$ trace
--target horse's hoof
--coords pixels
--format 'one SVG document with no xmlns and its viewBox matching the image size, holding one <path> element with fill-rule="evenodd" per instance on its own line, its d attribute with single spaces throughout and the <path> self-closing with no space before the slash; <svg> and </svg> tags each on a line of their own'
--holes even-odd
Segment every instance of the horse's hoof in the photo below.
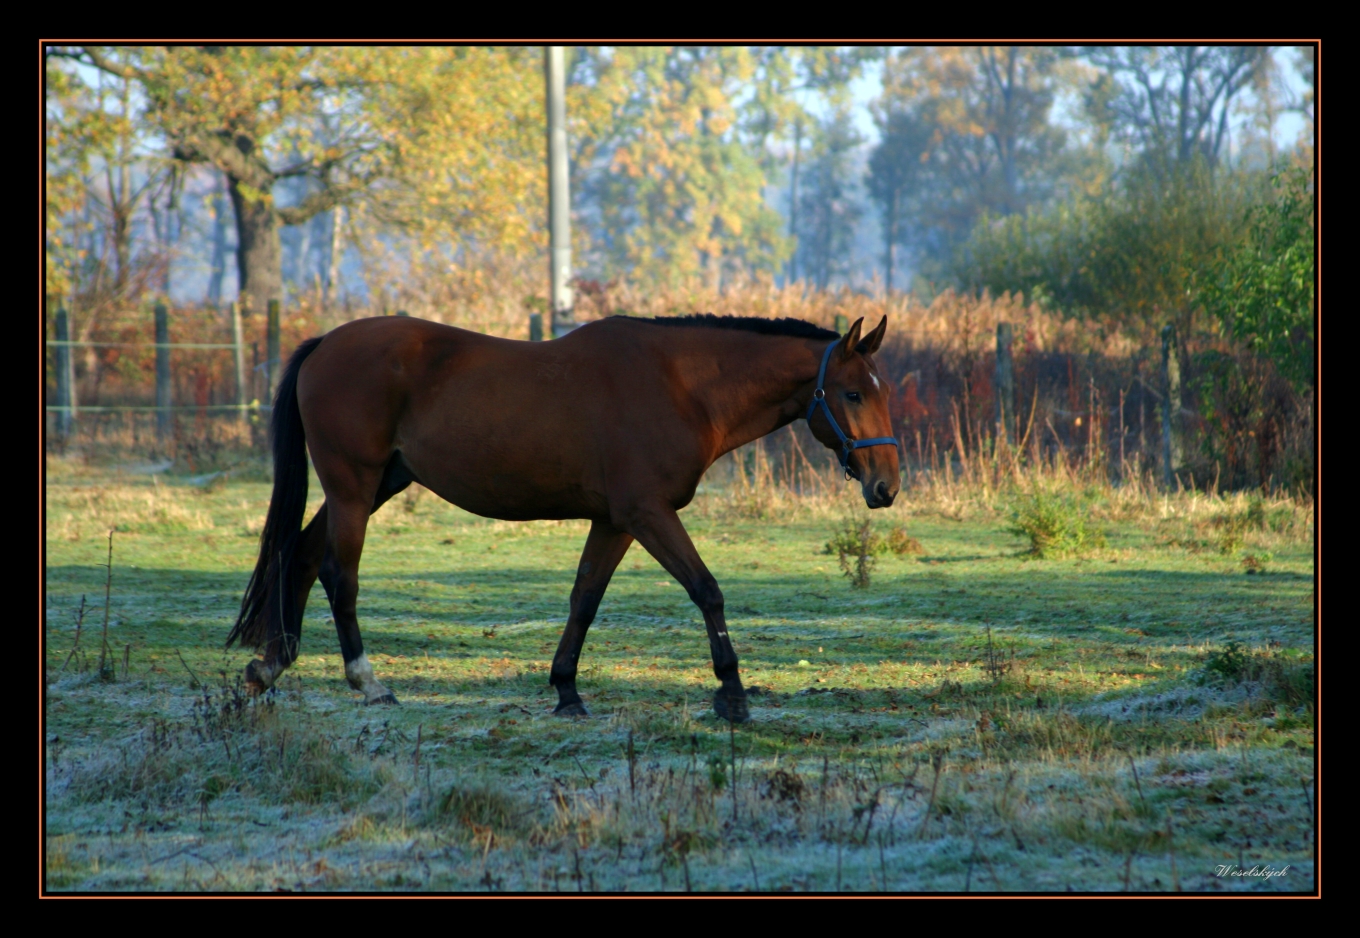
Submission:
<svg viewBox="0 0 1360 938">
<path fill-rule="evenodd" d="M 590 716 L 583 703 L 579 700 L 568 703 L 566 702 L 560 702 L 554 710 L 554 715 L 561 716 Z"/>
<path fill-rule="evenodd" d="M 252 697 L 260 696 L 269 689 L 269 685 L 264 679 L 257 665 L 257 659 L 252 659 L 247 664 L 244 670 L 244 683 L 247 694 Z"/>
<path fill-rule="evenodd" d="M 399 705 L 399 700 L 390 692 L 381 696 L 370 699 L 366 701 L 366 705 L 371 706 L 377 704 L 384 704 Z"/>
<path fill-rule="evenodd" d="M 715 714 L 720 718 L 735 724 L 748 722 L 750 718 L 748 704 L 744 695 L 740 697 L 730 695 L 720 689 L 715 695 L 713 705 Z"/>
</svg>

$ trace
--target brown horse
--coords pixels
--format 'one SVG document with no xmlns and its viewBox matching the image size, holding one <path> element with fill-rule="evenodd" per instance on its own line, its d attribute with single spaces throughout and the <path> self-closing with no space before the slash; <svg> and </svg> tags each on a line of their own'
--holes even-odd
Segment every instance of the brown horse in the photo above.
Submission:
<svg viewBox="0 0 1360 938">
<path fill-rule="evenodd" d="M 844 337 L 806 322 L 702 315 L 652 320 L 616 317 L 588 324 L 559 339 L 540 344 L 500 339 L 413 318 L 374 318 L 352 322 L 297 347 L 280 382 L 272 417 L 274 485 L 259 558 L 230 637 L 264 652 L 246 667 L 245 680 L 253 693 L 266 691 L 297 656 L 304 605 L 318 575 L 332 607 L 349 682 L 372 704 L 396 699 L 376 678 L 363 650 L 356 614 L 359 564 L 369 515 L 414 481 L 470 512 L 501 520 L 588 518 L 592 522 L 571 593 L 569 617 L 550 671 L 561 715 L 586 713 L 574 682 L 583 641 L 615 568 L 636 538 L 685 589 L 704 617 L 719 688 L 714 712 L 737 723 L 748 718 L 747 702 L 725 621 L 723 596 L 676 513 L 690 502 L 705 471 L 723 454 L 805 416 L 818 440 L 838 451 L 847 476 L 858 479 L 869 508 L 890 506 L 900 488 L 898 452 L 890 430 L 886 391 L 872 359 L 886 332 L 886 318 L 863 338 L 859 319 Z M 308 450 L 326 499 L 304 529 Z"/>
</svg>

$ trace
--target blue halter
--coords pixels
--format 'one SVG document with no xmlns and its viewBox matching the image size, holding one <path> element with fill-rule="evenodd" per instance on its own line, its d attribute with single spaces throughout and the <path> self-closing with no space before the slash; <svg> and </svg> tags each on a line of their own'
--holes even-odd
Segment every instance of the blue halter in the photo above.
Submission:
<svg viewBox="0 0 1360 938">
<path fill-rule="evenodd" d="M 806 417 L 809 423 L 816 409 L 820 405 L 832 429 L 841 443 L 841 448 L 838 454 L 840 463 L 848 479 L 852 477 L 848 462 L 851 452 L 856 449 L 876 445 L 890 445 L 897 446 L 898 441 L 892 437 L 881 437 L 862 440 L 858 440 L 844 433 L 838 424 L 825 400 L 824 380 L 829 357 L 839 343 L 833 341 L 827 348 L 821 360 L 816 384 Z"/>
</svg>

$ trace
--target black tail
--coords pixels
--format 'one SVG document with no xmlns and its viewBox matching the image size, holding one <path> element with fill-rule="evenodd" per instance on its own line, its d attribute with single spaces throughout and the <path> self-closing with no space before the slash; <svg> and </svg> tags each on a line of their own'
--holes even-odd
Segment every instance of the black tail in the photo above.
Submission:
<svg viewBox="0 0 1360 938">
<path fill-rule="evenodd" d="M 292 355 L 281 378 L 272 411 L 271 430 L 274 476 L 272 496 L 261 538 L 260 556 L 247 586 L 238 618 L 227 639 L 227 646 L 238 640 L 242 646 L 260 649 L 269 639 L 278 640 L 286 633 L 285 626 L 296 617 L 296 603 L 291 586 L 291 571 L 293 556 L 305 511 L 308 483 L 308 467 L 304 432 L 296 397 L 297 376 L 303 362 L 323 340 L 318 337 L 303 342 Z"/>
</svg>

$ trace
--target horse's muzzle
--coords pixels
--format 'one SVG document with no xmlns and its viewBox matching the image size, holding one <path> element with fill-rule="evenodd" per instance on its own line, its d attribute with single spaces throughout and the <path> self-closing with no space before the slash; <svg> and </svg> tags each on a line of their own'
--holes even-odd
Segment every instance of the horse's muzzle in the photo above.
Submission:
<svg viewBox="0 0 1360 938">
<path fill-rule="evenodd" d="M 888 507 L 892 505 L 896 494 L 891 488 L 886 480 L 880 480 L 871 487 L 866 485 L 863 490 L 867 506 L 872 509 Z"/>
</svg>

